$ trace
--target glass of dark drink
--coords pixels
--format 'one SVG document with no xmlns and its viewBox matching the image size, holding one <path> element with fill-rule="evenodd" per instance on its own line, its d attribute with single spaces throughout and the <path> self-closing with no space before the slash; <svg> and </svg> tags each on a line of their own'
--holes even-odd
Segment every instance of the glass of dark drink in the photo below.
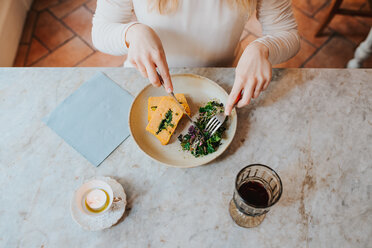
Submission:
<svg viewBox="0 0 372 248">
<path fill-rule="evenodd" d="M 232 218 L 239 226 L 246 227 L 253 227 L 257 226 L 262 222 L 270 208 L 279 201 L 282 193 L 282 183 L 280 178 L 276 172 L 266 165 L 258 164 L 253 164 L 245 167 L 237 174 L 234 193 L 229 205 L 229 211 Z"/>
</svg>

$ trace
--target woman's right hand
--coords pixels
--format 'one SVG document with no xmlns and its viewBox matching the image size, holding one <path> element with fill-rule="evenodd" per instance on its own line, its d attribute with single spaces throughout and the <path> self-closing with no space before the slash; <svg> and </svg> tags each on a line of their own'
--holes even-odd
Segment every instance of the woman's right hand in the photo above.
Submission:
<svg viewBox="0 0 372 248">
<path fill-rule="evenodd" d="M 161 86 L 161 84 L 156 71 L 156 68 L 158 68 L 159 72 L 163 79 L 167 92 L 172 92 L 173 88 L 165 55 L 161 41 L 153 29 L 146 25 L 142 24 L 133 24 L 127 31 L 126 35 L 126 39 L 129 48 L 128 53 L 128 59 L 131 64 L 141 73 L 143 77 L 148 78 L 153 85 L 157 87 Z"/>
</svg>

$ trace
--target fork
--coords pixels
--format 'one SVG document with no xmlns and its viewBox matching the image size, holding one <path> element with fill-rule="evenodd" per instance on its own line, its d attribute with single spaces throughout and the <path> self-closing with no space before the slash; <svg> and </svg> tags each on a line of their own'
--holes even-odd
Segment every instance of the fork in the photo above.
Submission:
<svg viewBox="0 0 372 248">
<path fill-rule="evenodd" d="M 210 137 L 214 135 L 217 130 L 219 129 L 226 119 L 227 117 L 224 113 L 219 113 L 213 116 L 209 121 L 206 126 L 205 130 L 209 135 L 210 133 Z M 241 99 L 242 95 L 241 95 L 242 93 L 240 92 L 233 106 L 234 107 L 236 106 L 237 102 Z"/>
</svg>

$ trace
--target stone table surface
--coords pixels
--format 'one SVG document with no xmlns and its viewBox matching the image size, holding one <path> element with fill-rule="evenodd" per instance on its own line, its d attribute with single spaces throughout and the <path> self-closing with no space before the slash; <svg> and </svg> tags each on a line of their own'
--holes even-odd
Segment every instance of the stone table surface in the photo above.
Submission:
<svg viewBox="0 0 372 248">
<path fill-rule="evenodd" d="M 233 143 L 223 155 L 209 165 L 188 169 L 170 168 L 152 160 L 139 150 L 131 136 L 124 142 L 97 168 L 87 161 L 43 123 L 42 119 L 97 71 L 102 71 L 135 96 L 148 82 L 132 69 L 111 68 L 0 68 L 0 247 L 372 247 L 372 69 L 278 69 L 273 72 L 273 80 L 267 90 L 249 106 L 238 111 L 238 129 Z M 240 228 L 232 221 L 228 211 L 228 204 L 232 196 L 235 176 L 242 167 L 252 163 L 262 163 L 270 166 L 278 172 L 282 179 L 284 190 L 281 200 L 273 207 L 259 227 L 251 229 Z M 95 232 L 84 231 L 71 218 L 69 207 L 73 192 L 83 181 L 94 176 L 111 176 L 122 184 L 128 196 L 128 210 L 118 224 L 106 230 Z M 205 76 L 217 82 L 229 92 L 234 81 L 234 70 L 226 68 L 171 69 L 172 73 L 193 73 Z"/>
</svg>

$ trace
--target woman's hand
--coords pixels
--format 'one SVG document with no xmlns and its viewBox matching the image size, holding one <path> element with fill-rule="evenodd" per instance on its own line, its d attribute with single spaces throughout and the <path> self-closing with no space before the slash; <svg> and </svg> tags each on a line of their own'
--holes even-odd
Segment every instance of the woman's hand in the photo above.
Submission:
<svg viewBox="0 0 372 248">
<path fill-rule="evenodd" d="M 261 91 L 265 90 L 268 86 L 271 79 L 272 73 L 272 66 L 268 59 L 269 53 L 267 47 L 260 43 L 256 42 L 246 47 L 240 59 L 236 68 L 235 79 L 234 84 L 229 96 L 227 104 L 225 110 L 225 115 L 230 115 L 236 101 L 241 92 L 242 97 L 237 103 L 238 108 L 245 106 L 249 104 L 252 98 L 257 98 Z"/>
<path fill-rule="evenodd" d="M 173 91 L 169 70 L 161 41 L 153 29 L 148 26 L 141 24 L 135 24 L 128 29 L 126 35 L 126 40 L 128 44 L 129 48 L 128 53 L 128 59 L 131 64 L 141 73 L 143 77 L 148 78 L 153 85 L 157 87 L 161 86 L 161 84 L 156 71 L 157 67 L 162 78 L 163 78 L 166 90 L 169 92 Z"/>
</svg>

